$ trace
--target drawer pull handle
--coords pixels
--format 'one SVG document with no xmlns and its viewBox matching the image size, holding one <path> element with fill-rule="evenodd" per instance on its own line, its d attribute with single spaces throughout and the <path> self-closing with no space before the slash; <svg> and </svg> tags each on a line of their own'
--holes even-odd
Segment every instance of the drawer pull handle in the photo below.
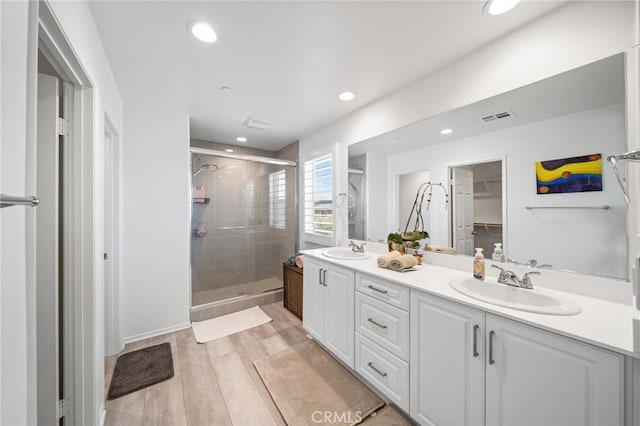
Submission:
<svg viewBox="0 0 640 426">
<path fill-rule="evenodd" d="M 385 325 L 383 325 L 377 322 L 371 318 L 367 318 L 369 319 L 367 321 L 383 329 L 387 329 L 387 326 Z"/>
<path fill-rule="evenodd" d="M 479 326 L 480 325 L 474 325 L 473 330 L 473 355 L 474 357 L 478 357 L 479 355 L 477 348 L 477 337 Z"/>
<path fill-rule="evenodd" d="M 383 290 L 371 285 L 368 285 L 368 288 L 373 290 L 374 291 L 378 292 L 382 294 L 387 294 L 388 292 L 387 290 Z"/>
<path fill-rule="evenodd" d="M 492 365 L 496 362 L 495 361 L 493 358 L 493 337 L 495 334 L 496 333 L 492 330 L 489 334 L 489 364 Z"/>
<path fill-rule="evenodd" d="M 374 371 L 378 374 L 383 377 L 386 377 L 387 375 L 387 373 L 385 372 L 383 372 L 376 368 L 372 363 L 373 362 L 369 362 L 367 365 Z"/>
</svg>

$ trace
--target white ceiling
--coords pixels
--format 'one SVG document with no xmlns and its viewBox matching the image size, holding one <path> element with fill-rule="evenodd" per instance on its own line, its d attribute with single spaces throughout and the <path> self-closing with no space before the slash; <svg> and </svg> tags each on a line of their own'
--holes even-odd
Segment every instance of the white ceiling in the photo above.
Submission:
<svg viewBox="0 0 640 426">
<path fill-rule="evenodd" d="M 622 103 L 625 101 L 624 62 L 624 54 L 619 54 L 531 84 L 470 105 L 441 114 L 349 146 L 349 156 L 355 156 L 368 152 L 377 152 L 391 155 L 414 150 L 466 137 L 502 130 L 556 117 Z M 488 122 L 483 122 L 482 117 L 505 111 L 511 112 L 512 117 Z M 451 128 L 455 131 L 448 135 L 440 135 L 440 129 Z"/>
<path fill-rule="evenodd" d="M 484 1 L 287 1 L 283 2 L 207 1 L 92 1 L 90 6 L 125 104 L 155 107 L 187 114 L 191 117 L 191 137 L 225 143 L 235 143 L 236 136 L 245 136 L 250 140 L 246 145 L 262 149 L 275 150 L 403 86 L 469 52 L 562 5 L 565 1 L 525 1 L 503 16 L 487 16 L 482 13 Z M 196 40 L 187 31 L 187 24 L 196 18 L 211 23 L 220 37 L 215 44 L 206 44 Z M 269 131 L 252 130 L 241 126 L 248 116 L 275 123 Z M 347 103 L 337 100 L 337 93 L 343 90 L 355 91 L 357 98 Z M 222 86 L 232 87 L 232 93 L 226 94 L 219 91 Z"/>
</svg>

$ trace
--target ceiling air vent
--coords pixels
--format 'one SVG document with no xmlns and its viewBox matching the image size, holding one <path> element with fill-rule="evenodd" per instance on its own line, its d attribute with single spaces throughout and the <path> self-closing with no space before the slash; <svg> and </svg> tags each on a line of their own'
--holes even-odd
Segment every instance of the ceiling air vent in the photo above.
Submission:
<svg viewBox="0 0 640 426">
<path fill-rule="evenodd" d="M 489 122 L 497 120 L 502 119 L 513 117 L 513 113 L 506 111 L 497 113 L 491 115 L 483 116 L 482 119 L 485 122 Z"/>
<path fill-rule="evenodd" d="M 245 127 L 258 130 L 266 130 L 270 129 L 273 125 L 273 123 L 251 117 L 248 117 L 243 124 Z"/>
</svg>

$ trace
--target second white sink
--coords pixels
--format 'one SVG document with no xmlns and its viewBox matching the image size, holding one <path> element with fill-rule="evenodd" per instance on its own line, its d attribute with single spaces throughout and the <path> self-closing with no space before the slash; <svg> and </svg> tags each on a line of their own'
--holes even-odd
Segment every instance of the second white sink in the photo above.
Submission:
<svg viewBox="0 0 640 426">
<path fill-rule="evenodd" d="M 492 279 L 488 279 L 483 281 L 465 277 L 454 279 L 450 282 L 450 286 L 455 290 L 472 298 L 496 305 L 518 310 L 543 314 L 554 315 L 572 315 L 579 314 L 582 310 L 580 306 L 573 302 L 562 297 L 537 288 L 531 289 L 525 289 L 498 283 Z"/>
<path fill-rule="evenodd" d="M 325 250 L 321 253 L 327 257 L 343 260 L 358 260 L 370 258 L 371 254 L 367 253 L 363 253 L 355 252 L 348 248 L 333 248 Z"/>
</svg>

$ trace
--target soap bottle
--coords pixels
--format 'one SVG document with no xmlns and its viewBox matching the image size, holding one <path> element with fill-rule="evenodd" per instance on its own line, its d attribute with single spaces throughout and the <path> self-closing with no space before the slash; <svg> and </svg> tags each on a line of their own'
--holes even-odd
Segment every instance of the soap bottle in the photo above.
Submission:
<svg viewBox="0 0 640 426">
<path fill-rule="evenodd" d="M 483 253 L 483 248 L 475 248 L 476 252 L 473 261 L 473 277 L 480 280 L 485 280 L 485 259 Z"/>
<path fill-rule="evenodd" d="M 505 258 L 502 247 L 502 243 L 495 243 L 494 246 L 494 250 L 492 254 L 492 260 L 499 262 L 504 262 Z"/>
</svg>

